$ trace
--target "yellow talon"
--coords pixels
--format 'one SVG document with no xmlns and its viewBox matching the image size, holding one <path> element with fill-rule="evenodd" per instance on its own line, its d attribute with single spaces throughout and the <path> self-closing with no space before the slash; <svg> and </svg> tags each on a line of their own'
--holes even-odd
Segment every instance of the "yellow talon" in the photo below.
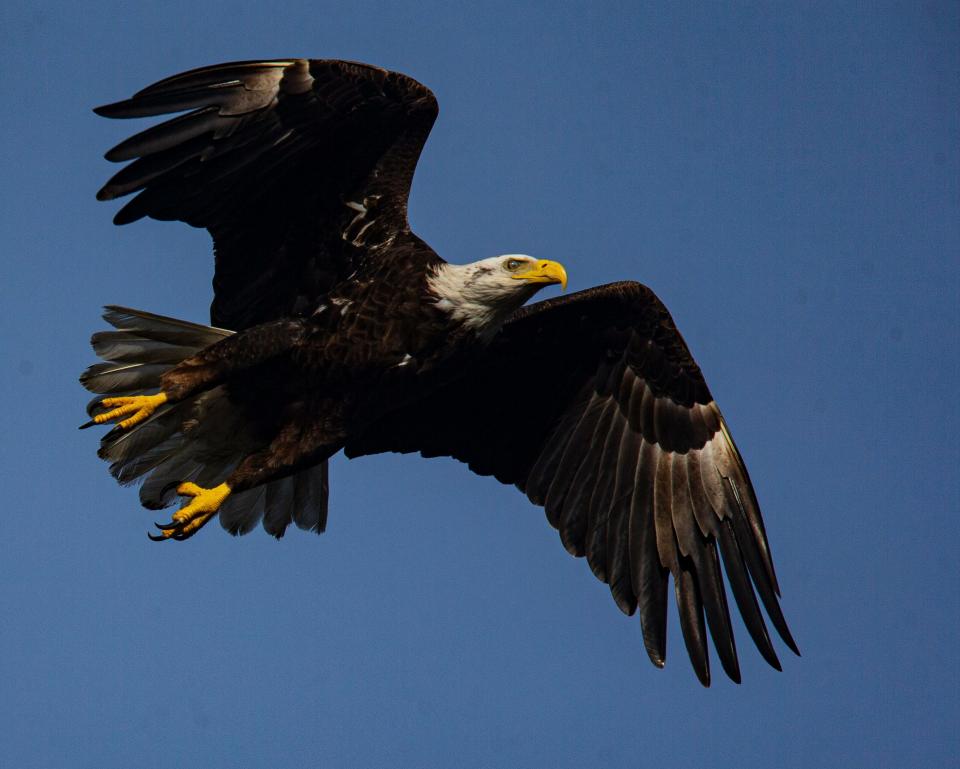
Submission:
<svg viewBox="0 0 960 769">
<path fill-rule="evenodd" d="M 117 427 L 121 429 L 127 429 L 141 423 L 150 417 L 156 410 L 160 406 L 167 402 L 168 397 L 165 393 L 161 392 L 155 395 L 143 396 L 127 396 L 106 398 L 101 401 L 101 405 L 105 407 L 117 407 L 105 413 L 95 416 L 92 421 L 96 424 L 101 424 L 129 415 L 129 417 L 117 423 Z"/>
<path fill-rule="evenodd" d="M 231 489 L 227 483 L 223 483 L 211 489 L 206 489 L 191 482 L 180 484 L 177 490 L 178 495 L 193 497 L 192 501 L 173 515 L 171 523 L 162 526 L 158 525 L 163 539 L 173 538 L 180 540 L 188 538 L 205 525 L 211 518 L 215 516 L 224 502 L 231 493 Z"/>
</svg>

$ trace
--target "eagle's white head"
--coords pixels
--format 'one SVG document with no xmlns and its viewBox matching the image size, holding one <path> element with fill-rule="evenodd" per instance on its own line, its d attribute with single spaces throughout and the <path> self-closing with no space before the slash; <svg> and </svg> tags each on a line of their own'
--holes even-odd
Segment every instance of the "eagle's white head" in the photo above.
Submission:
<svg viewBox="0 0 960 769">
<path fill-rule="evenodd" d="M 451 318 L 472 330 L 483 340 L 490 341 L 508 317 L 546 285 L 559 284 L 565 289 L 567 281 L 566 270 L 558 262 L 543 260 L 520 254 L 507 254 L 463 265 L 443 264 L 427 279 L 429 290 L 437 297 L 437 306 L 450 314 Z"/>
</svg>

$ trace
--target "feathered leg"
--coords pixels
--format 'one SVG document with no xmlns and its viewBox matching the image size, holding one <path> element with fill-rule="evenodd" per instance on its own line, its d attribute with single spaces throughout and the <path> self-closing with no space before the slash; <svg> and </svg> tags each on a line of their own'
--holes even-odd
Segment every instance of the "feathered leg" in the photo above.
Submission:
<svg viewBox="0 0 960 769">
<path fill-rule="evenodd" d="M 151 535 L 151 539 L 162 541 L 167 539 L 184 540 L 192 536 L 219 512 L 220 508 L 229 496 L 286 477 L 324 461 L 341 449 L 346 435 L 343 426 L 341 404 L 326 400 L 292 409 L 284 425 L 266 448 L 248 455 L 223 483 L 209 490 L 192 483 L 183 484 L 176 490 L 179 495 L 194 497 L 191 502 L 174 514 L 170 522 L 157 525 L 161 535 Z"/>
<path fill-rule="evenodd" d="M 112 397 L 103 399 L 99 404 L 111 410 L 96 415 L 81 428 L 118 420 L 115 429 L 124 431 L 147 421 L 161 405 L 179 402 L 220 385 L 239 372 L 286 353 L 301 339 L 303 327 L 302 322 L 285 320 L 261 325 L 230 336 L 201 350 L 162 374 L 160 378 L 161 391 L 155 394 Z M 158 526 L 163 534 L 153 539 L 186 539 L 197 531 L 216 514 L 235 487 L 224 482 L 213 489 L 205 489 L 194 483 L 182 483 L 177 490 L 177 494 L 194 498 L 174 515 L 170 523 Z"/>
<path fill-rule="evenodd" d="M 304 324 L 297 320 L 284 320 L 265 324 L 231 335 L 205 348 L 166 371 L 160 378 L 160 392 L 152 395 L 137 395 L 106 398 L 99 404 L 111 410 L 96 415 L 80 429 L 119 420 L 115 426 L 123 431 L 146 421 L 162 404 L 179 402 L 222 384 L 238 373 L 287 353 L 302 339 Z"/>
</svg>

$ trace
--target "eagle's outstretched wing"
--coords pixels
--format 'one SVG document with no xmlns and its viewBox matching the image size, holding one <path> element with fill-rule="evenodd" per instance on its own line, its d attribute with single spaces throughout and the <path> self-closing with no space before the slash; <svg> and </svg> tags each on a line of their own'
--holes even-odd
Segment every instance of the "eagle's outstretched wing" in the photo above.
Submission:
<svg viewBox="0 0 960 769">
<path fill-rule="evenodd" d="M 133 161 L 110 179 L 97 195 L 104 200 L 140 192 L 118 212 L 114 222 L 124 224 L 146 216 L 164 220 L 180 220 L 211 231 L 216 249 L 215 297 L 211 312 L 213 325 L 238 330 L 283 316 L 308 311 L 316 298 L 362 267 L 371 246 L 409 230 L 405 211 L 414 169 L 439 108 L 428 88 L 407 76 L 362 64 L 331 60 L 293 60 L 237 62 L 201 68 L 160 81 L 127 100 L 95 109 L 100 116 L 134 118 L 189 111 L 144 131 L 115 146 L 105 156 L 112 161 Z"/>
<path fill-rule="evenodd" d="M 725 672 L 738 682 L 740 673 L 720 566 L 721 557 L 736 601 L 749 632 L 766 661 L 780 669 L 754 591 L 786 644 L 799 654 L 778 604 L 779 590 L 756 497 L 741 456 L 698 368 L 665 307 L 650 289 L 636 283 L 617 283 L 524 307 L 503 329 L 488 349 L 440 391 L 383 418 L 345 448 L 349 457 L 384 451 L 420 452 L 425 456 L 448 455 L 468 463 L 473 471 L 519 486 L 535 504 L 542 505 L 569 552 L 586 558 L 597 577 L 609 584 L 616 603 L 627 615 L 639 608 L 645 645 L 652 662 L 661 667 L 665 660 L 668 575 L 672 575 L 685 645 L 700 681 L 709 685 L 708 626 Z"/>
</svg>

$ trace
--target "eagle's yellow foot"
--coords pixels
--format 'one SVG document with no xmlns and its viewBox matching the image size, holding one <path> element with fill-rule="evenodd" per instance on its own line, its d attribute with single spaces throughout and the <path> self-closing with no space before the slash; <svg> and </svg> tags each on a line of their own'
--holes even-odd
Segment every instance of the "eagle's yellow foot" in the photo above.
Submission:
<svg viewBox="0 0 960 769">
<path fill-rule="evenodd" d="M 147 419 L 163 404 L 169 399 L 166 393 L 161 392 L 155 395 L 114 397 L 102 399 L 101 405 L 108 408 L 115 407 L 110 411 L 97 415 L 85 427 L 94 424 L 103 424 L 124 417 L 128 417 L 117 423 L 117 427 L 121 429 L 127 429 L 143 422 Z"/>
<path fill-rule="evenodd" d="M 225 482 L 211 489 L 205 489 L 192 482 L 180 484 L 177 490 L 178 495 L 193 497 L 192 501 L 173 515 L 171 522 L 164 524 L 155 524 L 161 531 L 160 535 L 147 534 L 154 541 L 163 541 L 168 539 L 185 540 L 194 534 L 216 515 L 223 503 L 231 493 L 230 487 Z"/>
</svg>

